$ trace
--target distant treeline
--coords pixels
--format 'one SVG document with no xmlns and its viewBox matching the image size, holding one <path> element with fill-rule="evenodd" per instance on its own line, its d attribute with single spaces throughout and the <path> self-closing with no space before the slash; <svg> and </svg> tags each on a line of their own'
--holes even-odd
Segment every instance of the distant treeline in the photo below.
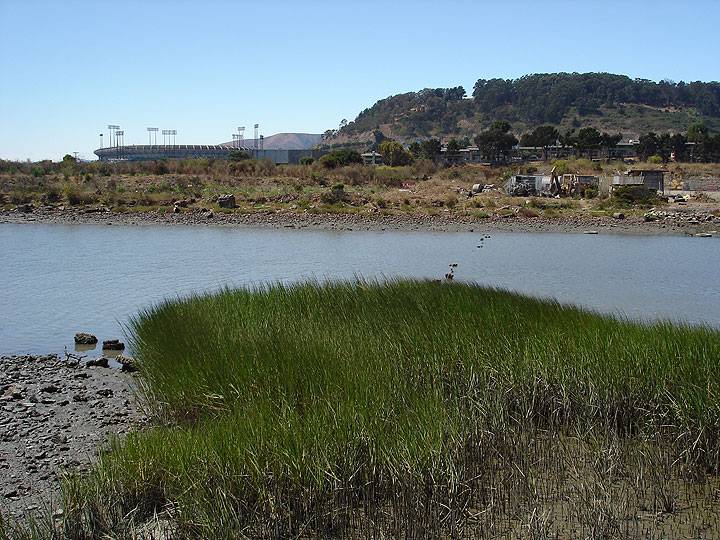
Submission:
<svg viewBox="0 0 720 540">
<path fill-rule="evenodd" d="M 612 106 L 625 103 L 647 105 L 657 107 L 693 107 L 706 116 L 720 117 L 720 82 L 706 82 L 676 83 L 668 81 L 656 82 L 644 79 L 632 79 L 626 76 L 603 73 L 556 73 L 530 75 L 515 79 L 479 79 L 474 86 L 473 99 L 479 110 L 487 113 L 511 104 L 519 118 L 530 123 L 558 123 L 574 107 L 582 115 L 597 113 L 601 106 Z"/>
<path fill-rule="evenodd" d="M 606 114 L 609 109 L 617 109 L 619 115 L 616 121 L 618 130 L 642 132 L 637 126 L 636 111 L 625 110 L 626 106 L 647 106 L 667 109 L 666 114 L 679 109 L 691 109 L 692 113 L 707 118 L 720 118 L 720 82 L 659 82 L 606 73 L 554 73 L 529 75 L 516 79 L 480 79 L 475 83 L 471 99 L 464 99 L 467 93 L 463 87 L 429 89 L 395 95 L 378 101 L 373 106 L 362 111 L 353 122 L 342 121 L 339 130 L 329 130 L 324 134 L 327 140 L 338 134 L 350 136 L 377 130 L 382 126 L 390 126 L 393 132 L 405 139 L 457 134 L 466 131 L 472 125 L 488 127 L 495 120 L 511 121 L 531 128 L 545 123 L 557 125 L 570 118 Z M 676 130 L 687 125 L 688 119 L 683 120 L 684 126 L 674 125 L 679 119 L 668 118 L 667 122 Z"/>
</svg>

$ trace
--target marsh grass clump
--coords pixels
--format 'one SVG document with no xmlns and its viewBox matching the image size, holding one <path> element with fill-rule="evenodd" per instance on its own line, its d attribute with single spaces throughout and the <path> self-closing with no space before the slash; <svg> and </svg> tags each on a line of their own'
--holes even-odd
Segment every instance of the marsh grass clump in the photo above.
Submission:
<svg viewBox="0 0 720 540">
<path fill-rule="evenodd" d="M 663 537 L 696 524 L 718 532 L 719 501 L 712 496 L 720 466 L 720 334 L 713 330 L 660 323 L 642 324 L 474 285 L 405 281 L 382 283 L 350 283 L 279 285 L 222 292 L 163 303 L 136 316 L 128 323 L 146 404 L 156 419 L 156 427 L 115 442 L 88 476 L 68 479 L 64 488 L 64 535 L 74 538 L 133 537 L 139 525 L 163 515 L 173 523 L 174 538 L 401 537 L 631 537 L 653 531 Z"/>
</svg>

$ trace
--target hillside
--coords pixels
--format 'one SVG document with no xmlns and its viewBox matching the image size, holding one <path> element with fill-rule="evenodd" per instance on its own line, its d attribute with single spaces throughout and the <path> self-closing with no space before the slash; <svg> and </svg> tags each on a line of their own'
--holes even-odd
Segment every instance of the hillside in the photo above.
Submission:
<svg viewBox="0 0 720 540">
<path fill-rule="evenodd" d="M 298 150 L 311 148 L 320 143 L 321 139 L 321 134 L 297 133 L 279 133 L 263 138 L 263 147 L 268 150 L 275 149 L 289 149 Z M 254 139 L 250 138 L 244 140 L 244 145 L 248 147 L 253 147 L 253 143 Z M 233 142 L 226 142 L 220 144 L 233 144 Z"/>
<path fill-rule="evenodd" d="M 435 137 L 443 138 L 473 136 L 496 120 L 509 120 L 515 133 L 520 134 L 542 124 L 553 124 L 562 132 L 573 128 L 591 126 L 600 130 L 635 138 L 648 131 L 665 132 L 685 131 L 691 123 L 702 121 L 712 130 L 720 130 L 720 82 L 671 83 L 667 81 L 657 82 L 604 73 L 556 73 L 530 75 L 517 79 L 478 79 L 470 97 L 462 87 L 429 89 L 395 95 L 381 100 L 359 114 L 355 120 L 336 132 L 329 133 L 324 142 L 329 145 L 362 144 L 374 142 L 381 135 L 405 141 Z"/>
</svg>

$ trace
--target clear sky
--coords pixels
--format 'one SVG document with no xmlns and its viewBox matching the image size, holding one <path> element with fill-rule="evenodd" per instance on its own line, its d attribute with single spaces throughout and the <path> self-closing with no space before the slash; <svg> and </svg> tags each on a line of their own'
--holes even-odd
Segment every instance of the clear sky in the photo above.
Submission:
<svg viewBox="0 0 720 540">
<path fill-rule="evenodd" d="M 125 144 L 147 143 L 146 126 L 177 130 L 177 144 L 211 144 L 229 140 L 237 126 L 247 126 L 246 138 L 257 121 L 265 135 L 286 131 L 322 133 L 388 95 L 424 88 L 463 85 L 470 94 L 477 78 L 517 77 L 530 73 L 562 71 L 604 71 L 657 80 L 720 80 L 720 0 L 528 1 L 320 1 L 114 0 L 72 1 L 0 0 L 0 159 L 58 159 L 74 150 L 91 159 L 107 124 L 119 124 L 125 131 Z"/>
</svg>

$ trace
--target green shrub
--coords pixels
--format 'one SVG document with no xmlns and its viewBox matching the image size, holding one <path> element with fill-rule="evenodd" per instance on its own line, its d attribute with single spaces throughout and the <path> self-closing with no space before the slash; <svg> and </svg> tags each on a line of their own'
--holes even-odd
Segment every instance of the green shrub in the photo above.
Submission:
<svg viewBox="0 0 720 540">
<path fill-rule="evenodd" d="M 72 184 L 67 184 L 63 189 L 63 194 L 70 205 L 82 205 L 91 204 L 98 201 L 95 194 L 84 192 L 77 186 Z"/>
<path fill-rule="evenodd" d="M 614 189 L 612 193 L 612 199 L 618 204 L 644 206 L 655 205 L 662 202 L 654 190 L 648 189 L 643 186 L 629 185 L 624 186 L 619 186 Z"/>
<path fill-rule="evenodd" d="M 334 169 L 341 166 L 349 165 L 355 163 L 362 163 L 362 157 L 357 151 L 346 149 L 339 150 L 336 150 L 322 156 L 317 162 L 327 169 Z"/>
</svg>

